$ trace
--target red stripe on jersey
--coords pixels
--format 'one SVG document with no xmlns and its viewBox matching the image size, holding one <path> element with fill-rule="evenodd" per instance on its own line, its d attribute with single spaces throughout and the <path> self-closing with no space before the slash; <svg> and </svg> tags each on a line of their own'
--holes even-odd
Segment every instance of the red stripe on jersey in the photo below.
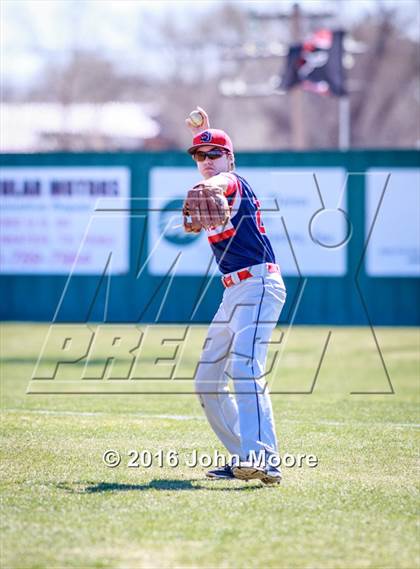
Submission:
<svg viewBox="0 0 420 569">
<path fill-rule="evenodd" d="M 237 178 L 234 176 L 227 173 L 225 173 L 225 176 L 229 181 L 227 188 L 224 194 L 227 198 L 228 197 L 234 194 L 238 188 L 239 184 Z"/>
<path fill-rule="evenodd" d="M 215 235 L 208 236 L 208 239 L 210 243 L 216 243 L 222 241 L 231 237 L 236 234 L 236 230 L 235 228 L 231 228 L 227 230 Z"/>
</svg>

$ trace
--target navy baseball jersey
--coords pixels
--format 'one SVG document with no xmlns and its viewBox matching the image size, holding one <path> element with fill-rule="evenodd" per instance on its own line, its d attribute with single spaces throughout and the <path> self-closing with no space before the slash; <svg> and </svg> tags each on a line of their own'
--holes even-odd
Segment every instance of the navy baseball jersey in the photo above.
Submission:
<svg viewBox="0 0 420 569">
<path fill-rule="evenodd" d="M 229 222 L 223 226 L 208 230 L 207 235 L 220 270 L 224 274 L 232 272 L 247 267 L 263 263 L 275 263 L 275 256 L 262 221 L 259 202 L 248 182 L 236 173 L 222 173 L 224 177 L 229 181 L 225 193 L 231 208 L 231 217 Z"/>
</svg>

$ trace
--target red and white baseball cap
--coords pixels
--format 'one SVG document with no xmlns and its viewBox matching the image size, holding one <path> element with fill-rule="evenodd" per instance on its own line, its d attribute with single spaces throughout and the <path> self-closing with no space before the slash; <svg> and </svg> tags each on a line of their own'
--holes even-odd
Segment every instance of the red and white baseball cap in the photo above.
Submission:
<svg viewBox="0 0 420 569">
<path fill-rule="evenodd" d="M 209 145 L 227 150 L 233 154 L 233 145 L 231 140 L 227 133 L 222 130 L 218 129 L 208 129 L 196 135 L 193 139 L 193 144 L 188 150 L 189 153 L 192 154 L 200 147 Z"/>
</svg>

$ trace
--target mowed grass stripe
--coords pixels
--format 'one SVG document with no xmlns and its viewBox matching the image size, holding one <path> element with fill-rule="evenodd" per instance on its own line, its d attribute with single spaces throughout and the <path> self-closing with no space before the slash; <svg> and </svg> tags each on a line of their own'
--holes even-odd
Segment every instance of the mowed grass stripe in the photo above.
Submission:
<svg viewBox="0 0 420 569">
<path fill-rule="evenodd" d="M 120 416 L 144 419 L 164 419 L 178 421 L 182 421 L 195 420 L 202 421 L 206 420 L 204 416 L 182 415 L 151 414 L 139 413 L 117 413 L 95 412 L 56 411 L 45 409 L 30 409 L 4 408 L 2 412 L 9 413 L 20 413 L 25 414 L 30 413 L 44 415 L 92 417 L 99 416 Z M 345 427 L 357 426 L 359 427 L 368 426 L 381 428 L 382 427 L 409 428 L 420 429 L 420 424 L 412 423 L 376 422 L 378 421 L 364 422 L 357 422 L 351 421 L 344 422 L 319 420 L 310 422 L 313 424 L 330 426 Z M 308 421 L 303 421 L 286 419 L 282 419 L 282 423 L 303 424 L 307 424 Z"/>
</svg>

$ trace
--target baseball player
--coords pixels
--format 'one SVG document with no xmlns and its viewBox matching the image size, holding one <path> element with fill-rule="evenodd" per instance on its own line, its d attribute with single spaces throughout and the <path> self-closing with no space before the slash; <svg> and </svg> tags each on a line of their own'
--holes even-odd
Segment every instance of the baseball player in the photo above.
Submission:
<svg viewBox="0 0 420 569">
<path fill-rule="evenodd" d="M 188 150 L 194 160 L 203 179 L 188 193 L 184 205 L 184 229 L 188 232 L 205 231 L 222 275 L 223 299 L 211 323 L 197 369 L 195 381 L 196 392 L 212 429 L 225 447 L 236 459 L 225 466 L 207 472 L 207 477 L 214 479 L 238 478 L 243 480 L 258 479 L 267 484 L 281 482 L 281 473 L 278 467 L 278 448 L 271 402 L 264 375 L 267 349 L 272 332 L 277 323 L 286 298 L 286 290 L 260 214 L 260 204 L 248 182 L 236 172 L 232 142 L 224 131 L 211 128 L 206 111 L 197 107 L 202 116 L 202 124 L 198 126 L 190 117 L 185 121 L 193 136 L 193 144 Z M 233 384 L 233 394 L 228 388 L 229 379 Z"/>
</svg>

